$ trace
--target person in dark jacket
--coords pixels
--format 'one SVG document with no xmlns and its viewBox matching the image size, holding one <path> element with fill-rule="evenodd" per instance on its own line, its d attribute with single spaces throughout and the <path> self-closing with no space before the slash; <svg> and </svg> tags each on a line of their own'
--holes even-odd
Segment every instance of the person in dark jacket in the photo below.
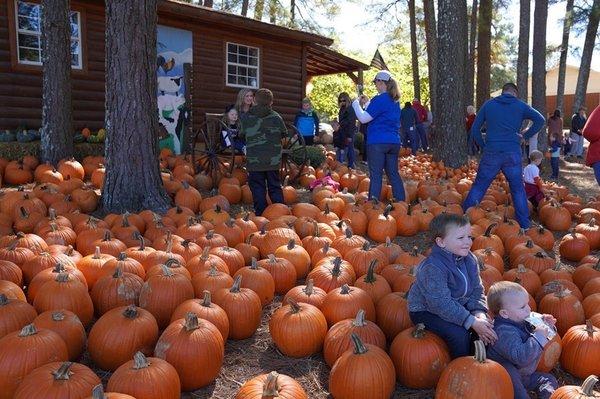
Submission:
<svg viewBox="0 0 600 399">
<path fill-rule="evenodd" d="M 319 118 L 317 113 L 313 110 L 311 100 L 305 97 L 302 101 L 301 110 L 297 114 L 294 121 L 294 125 L 298 131 L 303 137 L 306 145 L 314 145 L 314 138 L 319 132 Z"/>
<path fill-rule="evenodd" d="M 419 99 L 415 98 L 413 100 L 412 107 L 414 108 L 418 115 L 416 123 L 417 133 L 418 131 L 419 145 L 423 151 L 427 151 L 428 147 L 427 132 L 425 128 L 425 123 L 428 117 L 426 108 L 422 105 Z"/>
<path fill-rule="evenodd" d="M 556 378 L 551 374 L 536 371 L 544 347 L 549 341 L 550 330 L 548 326 L 553 326 L 557 320 L 551 315 L 543 314 L 542 319 L 546 325 L 535 327 L 526 320 L 530 316 L 529 295 L 525 289 L 519 284 L 507 281 L 501 281 L 492 285 L 488 292 L 488 304 L 490 311 L 494 317 L 494 329 L 499 339 L 487 349 L 488 358 L 501 364 L 508 372 L 512 380 L 515 399 L 529 399 L 528 390 L 536 391 L 538 399 L 549 399 L 558 386 Z"/>
<path fill-rule="evenodd" d="M 403 147 L 407 148 L 410 146 L 413 155 L 416 155 L 418 149 L 419 143 L 417 128 L 416 126 L 418 117 L 417 113 L 410 102 L 405 102 L 405 104 L 401 111 L 401 127 L 402 133 Z"/>
<path fill-rule="evenodd" d="M 519 99 L 517 87 L 512 83 L 508 83 L 503 86 L 501 95 L 486 102 L 479 111 L 471 129 L 471 133 L 474 139 L 483 151 L 475 180 L 463 204 L 464 211 L 481 201 L 491 183 L 501 170 L 508 181 L 514 205 L 516 218 L 521 228 L 528 229 L 530 225 L 529 212 L 523 181 L 523 172 L 520 143 L 522 139 L 527 140 L 536 134 L 543 127 L 545 120 L 541 114 L 526 103 Z M 531 120 L 534 122 L 528 130 L 520 131 L 524 120 Z M 487 129 L 485 142 L 482 137 L 481 129 L 485 123 Z"/>
<path fill-rule="evenodd" d="M 580 107 L 577 113 L 573 115 L 571 123 L 571 128 L 570 135 L 572 142 L 571 150 L 569 154 L 572 157 L 583 158 L 583 146 L 584 144 L 583 129 L 586 123 L 587 118 L 586 113 L 586 107 Z"/>
<path fill-rule="evenodd" d="M 337 129 L 334 129 L 334 145 L 337 149 L 336 159 L 340 162 L 344 162 L 347 157 L 347 159 L 349 168 L 354 168 L 355 159 L 354 140 L 357 129 L 356 124 L 357 120 L 356 115 L 351 105 L 351 100 L 349 94 L 345 92 L 339 93 L 338 100 L 339 109 L 338 116 Z"/>
<path fill-rule="evenodd" d="M 288 133 L 284 121 L 278 113 L 272 110 L 273 94 L 269 89 L 259 89 L 255 95 L 256 105 L 249 109 L 247 117 L 241 120 L 240 137 L 246 141 L 246 168 L 248 172 L 248 182 L 252 195 L 256 215 L 261 215 L 267 206 L 267 190 L 272 203 L 284 203 L 279 173 L 282 146 L 281 141 Z"/>
<path fill-rule="evenodd" d="M 587 153 L 586 160 L 587 165 L 593 168 L 597 182 L 600 186 L 600 106 L 597 106 L 592 112 L 589 117 L 583 130 L 583 135 L 590 143 Z"/>
<path fill-rule="evenodd" d="M 476 109 L 472 104 L 467 107 L 467 115 L 465 119 L 465 124 L 468 140 L 468 147 L 470 155 L 475 155 L 479 152 L 479 148 L 477 144 L 471 134 L 471 128 L 475 120 L 476 116 Z"/>
<path fill-rule="evenodd" d="M 447 344 L 452 358 L 467 356 L 471 351 L 472 329 L 486 345 L 495 342 L 496 336 L 487 315 L 486 299 L 481 281 L 477 260 L 470 250 L 472 242 L 471 233 L 471 225 L 467 217 L 448 213 L 441 213 L 432 220 L 429 227 L 434 244 L 430 255 L 417 266 L 416 279 L 408 292 L 408 302 L 409 316 L 414 324 L 423 323 L 427 329 L 441 337 Z"/>
</svg>

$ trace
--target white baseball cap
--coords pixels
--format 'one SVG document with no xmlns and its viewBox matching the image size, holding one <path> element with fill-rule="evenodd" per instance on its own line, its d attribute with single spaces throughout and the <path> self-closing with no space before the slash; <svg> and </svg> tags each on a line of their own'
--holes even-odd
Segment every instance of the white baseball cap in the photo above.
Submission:
<svg viewBox="0 0 600 399">
<path fill-rule="evenodd" d="M 374 78 L 374 82 L 376 80 L 386 81 L 386 82 L 393 78 L 390 72 L 386 70 L 382 70 L 378 72 Z"/>
</svg>

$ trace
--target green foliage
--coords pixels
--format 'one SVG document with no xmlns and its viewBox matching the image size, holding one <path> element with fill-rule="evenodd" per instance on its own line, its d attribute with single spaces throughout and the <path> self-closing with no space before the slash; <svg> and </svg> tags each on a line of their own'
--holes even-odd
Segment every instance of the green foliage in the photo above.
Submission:
<svg viewBox="0 0 600 399">
<path fill-rule="evenodd" d="M 359 132 L 358 131 L 355 135 L 354 140 L 354 146 L 356 150 L 360 152 L 361 151 L 363 150 L 364 137 L 363 133 Z"/>
<path fill-rule="evenodd" d="M 326 158 L 325 154 L 321 146 L 306 146 L 307 156 L 306 160 L 307 160 L 309 165 L 315 167 L 322 165 Z M 301 164 L 302 160 L 299 153 L 294 152 L 292 155 L 292 160 L 297 164 Z"/>
</svg>

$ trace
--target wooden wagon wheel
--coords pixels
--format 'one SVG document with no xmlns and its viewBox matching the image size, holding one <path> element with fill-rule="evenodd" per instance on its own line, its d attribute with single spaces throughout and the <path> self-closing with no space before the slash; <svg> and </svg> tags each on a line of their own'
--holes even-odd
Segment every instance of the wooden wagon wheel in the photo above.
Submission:
<svg viewBox="0 0 600 399">
<path fill-rule="evenodd" d="M 206 122 L 203 123 L 196 133 L 193 141 L 192 156 L 196 172 L 203 171 L 207 173 L 213 180 L 214 184 L 223 176 L 229 176 L 234 168 L 235 153 L 233 145 L 225 146 L 221 138 L 223 133 L 228 131 L 227 127 L 220 119 L 207 118 Z M 228 137 L 230 143 L 232 143 L 232 138 Z"/>
<path fill-rule="evenodd" d="M 295 126 L 286 124 L 288 131 L 288 137 L 282 139 L 282 152 L 280 168 L 280 176 L 283 181 L 287 176 L 289 182 L 292 183 L 296 181 L 302 174 L 307 165 L 307 158 L 308 160 L 306 145 L 302 135 L 297 130 Z"/>
</svg>

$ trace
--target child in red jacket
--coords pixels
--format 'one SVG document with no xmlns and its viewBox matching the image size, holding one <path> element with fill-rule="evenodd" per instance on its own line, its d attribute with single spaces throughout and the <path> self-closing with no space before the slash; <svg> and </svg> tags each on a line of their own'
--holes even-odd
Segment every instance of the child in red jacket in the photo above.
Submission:
<svg viewBox="0 0 600 399">
<path fill-rule="evenodd" d="M 583 137 L 590 142 L 587 153 L 586 160 L 586 164 L 594 169 L 595 176 L 598 183 L 600 186 L 600 106 L 597 106 L 592 112 L 587 120 L 583 130 Z"/>
</svg>

